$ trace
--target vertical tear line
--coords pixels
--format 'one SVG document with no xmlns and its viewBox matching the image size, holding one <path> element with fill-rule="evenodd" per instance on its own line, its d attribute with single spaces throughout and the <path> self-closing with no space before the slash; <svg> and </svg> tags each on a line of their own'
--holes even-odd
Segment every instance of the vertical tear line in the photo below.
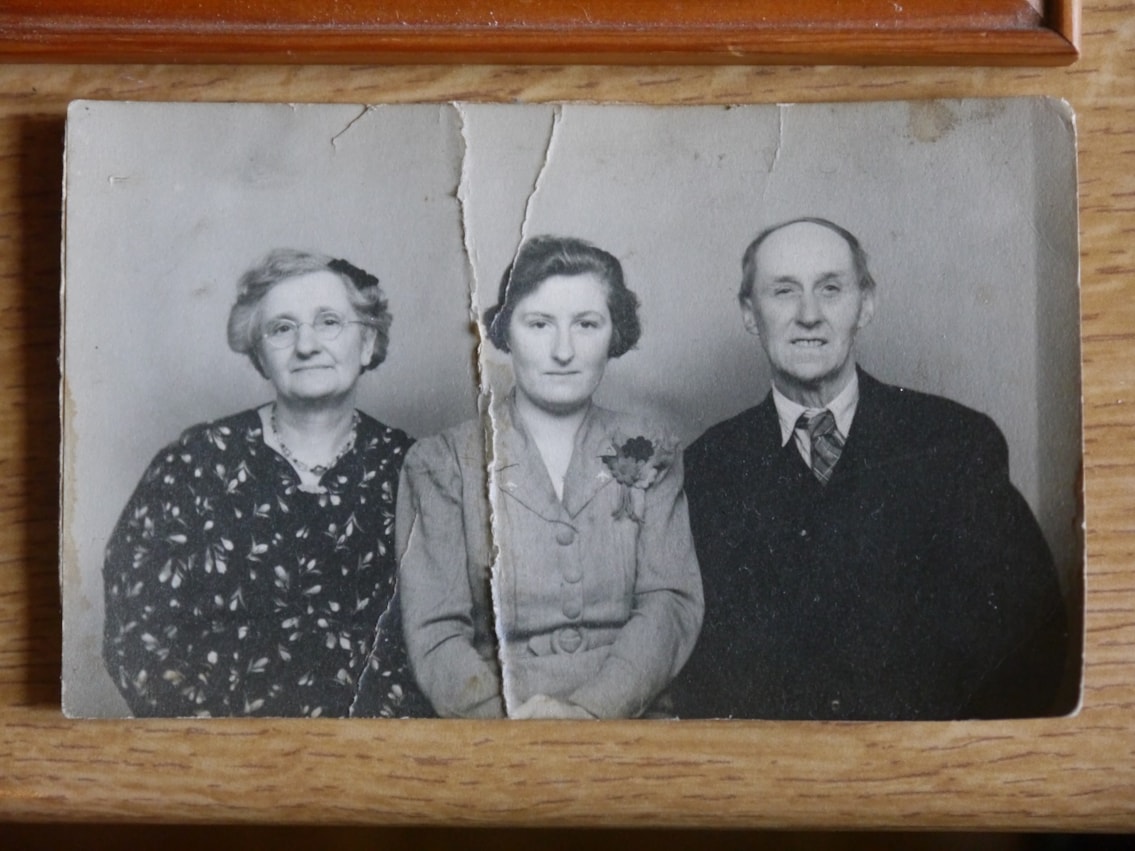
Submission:
<svg viewBox="0 0 1135 851">
<path fill-rule="evenodd" d="M 469 302 L 468 308 L 471 322 L 476 328 L 478 338 L 477 353 L 477 371 L 479 384 L 481 376 L 481 349 L 483 341 L 477 307 L 478 284 L 475 266 L 473 262 L 474 246 L 466 210 L 469 194 L 470 171 L 469 152 L 470 148 L 467 132 L 467 118 L 464 104 L 454 101 L 451 105 L 456 111 L 461 144 L 460 156 L 461 162 L 457 185 L 453 193 L 457 203 L 461 236 L 469 282 L 468 296 Z"/>
<path fill-rule="evenodd" d="M 496 590 L 496 580 L 500 550 L 497 544 L 497 522 L 495 481 L 493 475 L 495 452 L 495 424 L 492 412 L 494 394 L 491 382 L 487 377 L 489 370 L 486 353 L 486 336 L 479 310 L 479 282 L 474 261 L 475 247 L 467 209 L 471 179 L 471 147 L 468 131 L 468 119 L 465 104 L 453 101 L 452 106 L 457 112 L 462 143 L 460 177 L 455 193 L 469 282 L 468 305 L 470 324 L 476 335 L 474 370 L 477 387 L 477 415 L 480 421 L 486 468 L 485 473 L 486 490 L 484 496 L 488 503 L 489 582 L 492 601 L 492 629 L 498 640 L 496 651 L 498 671 L 501 671 L 502 657 L 499 644 L 499 611 Z"/>
<path fill-rule="evenodd" d="M 492 467 L 492 424 L 488 409 L 492 393 L 491 384 L 486 380 L 487 371 L 485 330 L 482 325 L 479 308 L 479 284 L 476 267 L 473 261 L 475 249 L 467 208 L 471 178 L 471 148 L 468 133 L 468 119 L 465 103 L 453 102 L 452 107 L 456 110 L 461 140 L 461 165 L 458 184 L 454 194 L 458 205 L 459 222 L 469 284 L 467 295 L 470 324 L 476 336 L 474 355 L 474 377 L 477 384 L 477 414 L 482 423 L 482 433 L 486 435 L 485 441 L 486 459 L 486 482 Z M 494 559 L 496 548 L 490 526 L 490 543 Z M 493 504 L 490 499 L 489 506 L 490 525 L 493 517 Z"/>
<path fill-rule="evenodd" d="M 498 542 L 500 538 L 500 524 L 496 506 L 501 494 L 494 461 L 498 454 L 497 443 L 500 430 L 497 421 L 495 392 L 490 383 L 485 399 L 489 424 L 486 442 L 487 483 L 488 487 L 491 555 L 490 589 L 493 605 L 493 624 L 496 641 L 497 664 L 501 674 L 502 697 L 506 716 L 511 716 L 515 710 L 517 700 L 510 686 L 511 680 L 508 661 L 505 652 L 506 638 L 501 597 L 498 591 L 502 583 L 502 552 Z M 536 197 L 539 193 L 550 165 L 563 115 L 562 105 L 556 104 L 553 109 L 540 166 L 526 200 L 519 236 L 513 255 L 514 260 L 529 234 L 529 222 Z"/>
<path fill-rule="evenodd" d="M 376 668 L 372 668 L 383 632 L 386 628 L 397 600 L 397 580 L 395 579 L 391 596 L 384 610 L 377 620 L 374 635 L 371 642 L 369 650 L 364 660 L 363 667 L 356 681 L 354 694 L 347 712 L 347 717 L 352 718 L 356 717 L 356 708 L 363 692 L 364 683 L 368 682 L 371 677 L 381 674 Z"/>
<path fill-rule="evenodd" d="M 348 708 L 347 717 L 352 718 L 357 717 L 356 708 L 363 694 L 365 684 L 374 676 L 382 676 L 375 663 L 383 632 L 387 627 L 395 606 L 399 602 L 398 591 L 397 571 L 400 561 L 395 543 L 395 576 L 390 599 L 377 621 L 373 637 L 361 671 L 355 685 L 354 695 Z M 407 537 L 405 549 L 409 549 L 413 541 L 417 527 L 419 515 L 415 514 Z M 400 642 L 404 640 L 402 636 L 395 636 L 395 641 Z"/>
<path fill-rule="evenodd" d="M 513 708 L 508 671 L 504 650 L 505 632 L 503 624 L 503 607 L 498 589 L 501 582 L 502 561 L 502 549 L 498 543 L 500 524 L 497 507 L 501 495 L 495 463 L 497 432 L 494 407 L 495 403 L 494 394 L 490 385 L 487 393 L 480 396 L 483 421 L 489 423 L 484 435 L 486 466 L 486 480 L 489 511 L 489 542 L 490 552 L 489 587 L 492 606 L 492 627 L 495 638 L 495 653 L 505 717 L 511 717 Z"/>
<path fill-rule="evenodd" d="M 528 235 L 528 226 L 533 203 L 536 196 L 539 192 L 550 164 L 550 160 L 562 119 L 562 105 L 558 104 L 553 107 L 552 119 L 550 124 L 540 168 L 533 183 L 533 187 L 526 200 L 524 215 L 521 225 L 520 239 L 517 248 L 522 244 Z"/>
</svg>

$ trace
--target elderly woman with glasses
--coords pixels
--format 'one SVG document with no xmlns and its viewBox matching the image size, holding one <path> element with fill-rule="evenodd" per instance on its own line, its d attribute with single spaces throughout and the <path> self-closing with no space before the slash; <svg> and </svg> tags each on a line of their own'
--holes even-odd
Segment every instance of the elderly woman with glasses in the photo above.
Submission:
<svg viewBox="0 0 1135 851">
<path fill-rule="evenodd" d="M 358 378 L 385 360 L 391 316 L 377 278 L 345 260 L 281 248 L 242 276 L 228 322 L 229 346 L 247 357 L 274 390 L 273 400 L 233 416 L 192 427 L 154 458 L 120 517 L 108 544 L 104 569 L 106 612 L 104 658 L 113 680 L 136 716 L 348 716 L 370 658 L 383 658 L 389 669 L 372 672 L 386 701 L 374 714 L 399 714 L 413 684 L 401 657 L 400 625 L 387 629 L 396 576 L 392 540 L 397 483 L 409 436 L 356 410 Z M 377 641 L 390 645 L 373 656 Z"/>
</svg>

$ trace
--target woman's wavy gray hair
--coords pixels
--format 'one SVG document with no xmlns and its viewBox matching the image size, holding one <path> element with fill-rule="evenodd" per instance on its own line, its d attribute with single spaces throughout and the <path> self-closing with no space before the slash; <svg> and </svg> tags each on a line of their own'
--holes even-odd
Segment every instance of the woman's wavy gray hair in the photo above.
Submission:
<svg viewBox="0 0 1135 851">
<path fill-rule="evenodd" d="M 265 295 L 277 284 L 285 280 L 320 271 L 330 271 L 341 279 L 346 289 L 349 301 L 361 320 L 375 330 L 376 337 L 372 358 L 360 371 L 374 369 L 385 360 L 392 317 L 378 278 L 344 260 L 336 259 L 324 254 L 281 248 L 272 250 L 261 262 L 244 273 L 238 283 L 236 300 L 230 311 L 227 328 L 228 344 L 233 351 L 247 356 L 260 374 L 267 377 L 259 358 L 260 324 L 259 306 Z"/>
</svg>

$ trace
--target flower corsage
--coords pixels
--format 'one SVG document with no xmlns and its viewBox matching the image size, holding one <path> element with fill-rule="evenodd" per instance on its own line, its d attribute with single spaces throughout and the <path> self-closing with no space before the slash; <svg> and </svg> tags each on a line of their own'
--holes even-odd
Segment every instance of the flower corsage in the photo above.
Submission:
<svg viewBox="0 0 1135 851">
<path fill-rule="evenodd" d="M 658 438 L 652 439 L 641 435 L 628 438 L 619 432 L 611 436 L 612 453 L 600 456 L 621 488 L 620 502 L 612 516 L 617 519 L 628 518 L 641 524 L 645 514 L 645 491 L 655 483 L 673 463 L 677 449 L 677 441 Z"/>
</svg>

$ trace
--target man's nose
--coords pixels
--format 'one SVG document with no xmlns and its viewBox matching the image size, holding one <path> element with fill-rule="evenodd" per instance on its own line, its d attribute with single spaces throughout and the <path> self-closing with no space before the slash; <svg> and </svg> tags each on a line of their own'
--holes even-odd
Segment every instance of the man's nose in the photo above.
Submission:
<svg viewBox="0 0 1135 851">
<path fill-rule="evenodd" d="M 570 330 L 564 329 L 562 330 L 557 330 L 552 353 L 554 360 L 561 364 L 567 364 L 574 358 L 574 343 Z"/>
<path fill-rule="evenodd" d="M 818 301 L 814 295 L 809 293 L 804 293 L 801 297 L 797 305 L 797 322 L 803 325 L 815 325 L 821 321 L 819 309 Z"/>
</svg>

